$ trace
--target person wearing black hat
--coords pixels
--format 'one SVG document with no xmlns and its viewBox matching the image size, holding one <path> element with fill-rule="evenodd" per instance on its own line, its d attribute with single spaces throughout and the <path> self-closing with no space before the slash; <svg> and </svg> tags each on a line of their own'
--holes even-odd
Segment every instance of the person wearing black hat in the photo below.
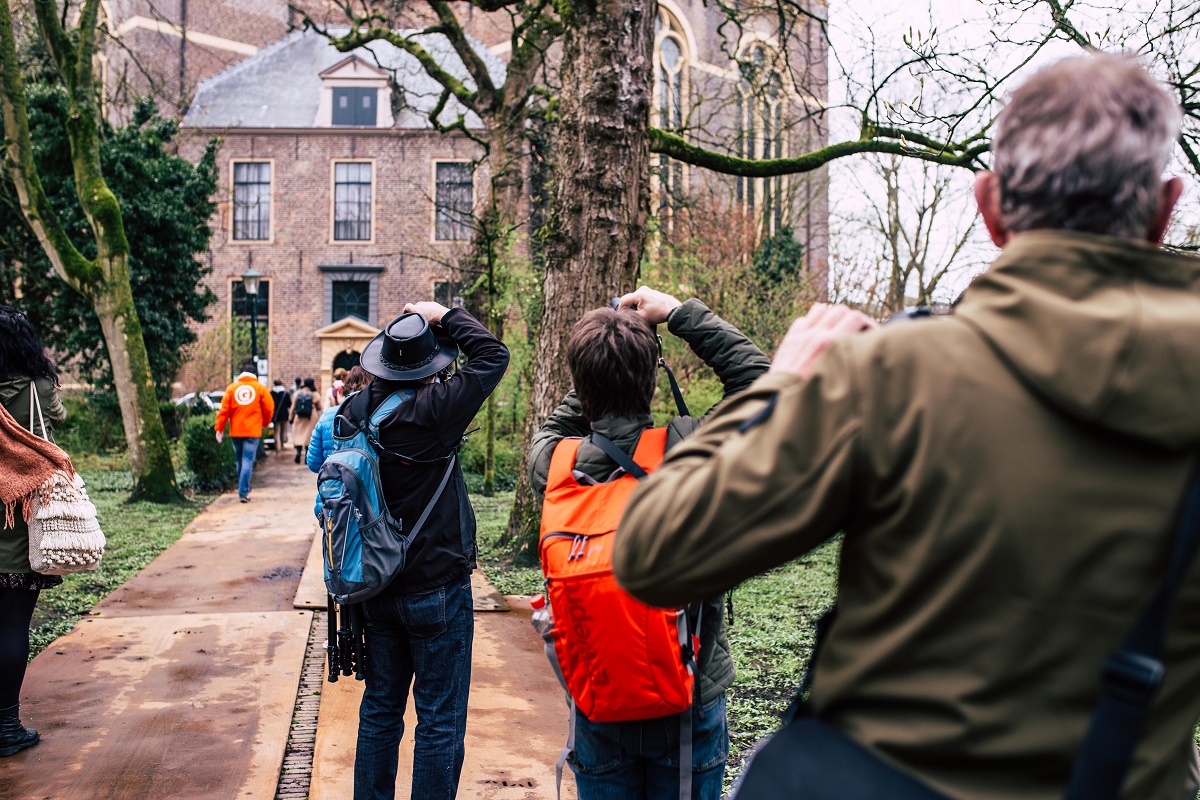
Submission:
<svg viewBox="0 0 1200 800">
<path fill-rule="evenodd" d="M 462 769 L 473 634 L 473 608 L 469 574 L 475 566 L 475 521 L 459 465 L 455 462 L 450 480 L 408 551 L 405 567 L 382 593 L 363 602 L 368 651 L 354 774 L 354 800 L 394 799 L 399 748 L 410 682 L 419 722 L 415 735 L 412 797 L 431 800 L 454 799 Z M 381 482 L 387 507 L 397 520 L 416 520 L 433 497 L 466 430 L 507 369 L 509 350 L 465 310 L 428 302 L 412 304 L 362 351 L 360 366 L 377 378 L 369 388 L 345 403 L 340 414 L 357 424 L 400 388 L 416 391 L 379 424 Z M 462 351 L 467 364 L 452 375 L 446 373 Z"/>
</svg>

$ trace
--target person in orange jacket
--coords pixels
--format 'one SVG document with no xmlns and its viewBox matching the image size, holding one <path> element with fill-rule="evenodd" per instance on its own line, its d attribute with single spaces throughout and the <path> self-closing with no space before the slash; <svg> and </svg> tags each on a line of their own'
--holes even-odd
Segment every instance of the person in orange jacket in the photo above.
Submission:
<svg viewBox="0 0 1200 800">
<path fill-rule="evenodd" d="M 215 421 L 216 441 L 223 442 L 225 424 L 229 422 L 238 470 L 238 491 L 240 502 L 249 502 L 250 480 L 263 428 L 269 424 L 274 412 L 274 401 L 267 387 L 250 371 L 246 370 L 239 374 L 236 380 L 227 387 Z"/>
</svg>

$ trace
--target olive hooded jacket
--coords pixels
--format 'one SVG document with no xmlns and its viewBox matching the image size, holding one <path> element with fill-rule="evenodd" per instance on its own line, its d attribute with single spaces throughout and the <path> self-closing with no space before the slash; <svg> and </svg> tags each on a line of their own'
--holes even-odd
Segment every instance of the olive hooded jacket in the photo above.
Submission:
<svg viewBox="0 0 1200 800">
<path fill-rule="evenodd" d="M 1138 243 L 1092 235 L 1037 230 L 1016 236 L 989 270 L 971 285 L 952 318 L 904 322 L 836 343 L 819 359 L 809 379 L 771 372 L 722 408 L 635 491 L 620 527 L 614 553 L 615 572 L 631 594 L 665 607 L 714 594 L 801 554 L 843 530 L 838 613 L 815 669 L 810 698 L 814 711 L 881 755 L 955 798 L 1051 800 L 1061 795 L 1097 697 L 1101 667 L 1161 582 L 1188 475 L 1200 447 L 1200 261 Z M 1141 800 L 1177 800 L 1182 795 L 1200 703 L 1200 568 L 1194 564 L 1172 615 L 1164 679 L 1123 795 Z"/>
</svg>

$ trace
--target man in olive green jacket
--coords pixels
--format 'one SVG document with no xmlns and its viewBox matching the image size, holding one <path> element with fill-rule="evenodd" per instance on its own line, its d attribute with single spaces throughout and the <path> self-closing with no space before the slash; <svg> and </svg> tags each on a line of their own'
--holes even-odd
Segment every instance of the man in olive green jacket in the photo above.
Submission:
<svg viewBox="0 0 1200 800">
<path fill-rule="evenodd" d="M 665 321 L 669 332 L 685 341 L 721 380 L 726 399 L 745 389 L 771 366 L 769 360 L 750 339 L 695 298 L 682 303 L 663 293 L 644 287 L 621 298 L 619 314 L 638 314 L 653 326 Z M 723 694 L 735 679 L 720 591 L 708 597 L 702 614 L 698 666 L 698 707 L 694 710 L 697 729 L 693 763 L 697 776 L 692 795 L 703 800 L 719 797 L 727 751 Z M 631 455 L 643 431 L 653 426 L 649 393 L 644 398 L 626 397 L 605 404 L 630 409 L 630 413 L 604 415 L 589 421 L 574 389 L 532 440 L 529 466 L 531 483 L 540 496 L 544 492 L 555 447 L 565 437 L 586 437 L 594 430 Z M 650 735 L 617 728 L 639 723 L 614 723 L 597 732 L 594 738 L 621 737 L 623 747 L 613 743 L 578 748 L 572 762 L 583 799 L 598 791 L 609 797 L 619 789 L 630 800 L 643 797 L 634 781 L 624 781 L 617 775 L 624 763 L 639 760 L 633 753 L 639 747 L 624 740 L 637 738 L 643 751 L 656 749 Z M 593 443 L 585 440 L 579 447 L 574 471 L 585 480 L 605 481 L 614 473 L 618 465 Z M 669 452 L 700 425 L 700 418 L 678 415 L 669 423 L 666 446 Z M 621 366 L 630 372 L 646 371 L 652 392 L 655 364 L 652 342 L 648 352 L 630 353 Z M 586 776 L 577 774 L 608 760 L 595 782 L 603 785 L 593 789 Z M 604 386 L 593 387 L 593 394 L 612 393 L 613 376 L 599 379 Z M 635 369 L 627 362 L 636 355 L 641 356 Z M 675 757 L 677 749 L 659 754 L 665 758 Z M 606 309 L 591 314 L 611 313 Z M 660 724 L 654 730 L 667 730 Z"/>
<path fill-rule="evenodd" d="M 975 191 L 988 231 L 1003 254 L 967 291 L 952 318 L 898 323 L 857 335 L 874 324 L 845 307 L 821 307 L 792 326 L 768 374 L 728 403 L 637 489 L 620 524 L 614 557 L 616 574 L 632 595 L 667 607 L 713 595 L 843 532 L 838 614 L 825 639 L 810 692 L 811 710 L 881 757 L 953 798 L 1060 799 L 1098 695 L 1101 667 L 1162 581 L 1184 488 L 1200 447 L 1200 262 L 1158 248 L 1182 183 L 1160 178 L 1179 130 L 1179 112 L 1170 96 L 1130 60 L 1096 56 L 1055 63 L 1018 88 L 997 123 L 993 172 L 979 173 Z M 1165 677 L 1124 787 L 1123 798 L 1179 800 L 1186 784 L 1200 699 L 1200 566 L 1194 563 L 1171 619 Z"/>
</svg>

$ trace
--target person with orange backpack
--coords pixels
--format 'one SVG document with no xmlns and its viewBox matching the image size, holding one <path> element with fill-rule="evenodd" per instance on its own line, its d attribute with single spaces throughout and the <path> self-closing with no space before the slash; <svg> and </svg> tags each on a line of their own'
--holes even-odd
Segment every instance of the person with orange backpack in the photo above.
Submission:
<svg viewBox="0 0 1200 800">
<path fill-rule="evenodd" d="M 701 419 L 690 416 L 671 377 L 679 415 L 663 428 L 654 428 L 651 409 L 661 357 L 655 326 L 666 321 L 669 332 L 683 339 L 722 381 L 726 398 L 746 388 L 770 367 L 770 361 L 747 337 L 695 299 L 684 302 L 644 286 L 604 308 L 587 313 L 573 329 L 566 356 L 575 387 L 531 441 L 530 480 L 544 500 L 540 551 L 553 623 L 547 651 L 572 701 L 571 728 L 564 759 L 574 771 L 580 800 L 720 799 L 728 748 L 724 692 L 733 682 L 734 670 L 726 635 L 725 609 L 720 596 L 684 609 L 653 609 L 632 598 L 616 582 L 612 572 L 612 537 L 627 499 L 638 480 L 655 469 L 667 451 L 699 427 Z"/>
</svg>

